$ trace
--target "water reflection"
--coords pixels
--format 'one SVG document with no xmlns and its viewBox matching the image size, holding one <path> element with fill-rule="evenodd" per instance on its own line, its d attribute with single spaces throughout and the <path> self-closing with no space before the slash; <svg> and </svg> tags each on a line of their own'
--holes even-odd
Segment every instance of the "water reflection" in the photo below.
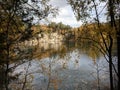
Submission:
<svg viewBox="0 0 120 90">
<path fill-rule="evenodd" d="M 101 72 L 99 74 L 99 81 L 100 79 L 99 85 L 102 90 L 104 90 L 108 89 L 108 82 L 109 78 L 108 73 L 103 73 L 105 72 L 109 69 L 105 68 L 107 67 L 107 64 L 102 56 L 98 58 L 98 56 L 101 54 L 94 52 L 94 48 L 88 48 L 88 46 L 85 47 L 87 48 L 84 48 L 79 44 L 72 42 L 67 42 L 66 44 L 60 43 L 53 44 L 47 43 L 40 44 L 32 46 L 33 47 L 35 48 L 35 52 L 33 54 L 33 59 L 17 67 L 13 74 L 20 73 L 21 73 L 17 82 L 15 82 L 11 83 L 11 88 L 17 88 L 13 90 L 21 90 L 21 86 L 22 87 L 22 89 L 24 84 L 24 89 L 22 90 L 89 90 L 98 89 L 98 79 L 96 71 L 99 70 L 94 67 L 97 65 L 97 68 L 102 68 Z M 101 66 L 98 66 L 99 62 Z"/>
</svg>

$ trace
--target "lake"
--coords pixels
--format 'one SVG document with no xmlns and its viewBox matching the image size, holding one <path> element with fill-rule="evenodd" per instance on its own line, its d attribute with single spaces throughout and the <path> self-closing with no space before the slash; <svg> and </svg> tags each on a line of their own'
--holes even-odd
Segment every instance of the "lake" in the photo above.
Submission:
<svg viewBox="0 0 120 90">
<path fill-rule="evenodd" d="M 48 43 L 44 43 L 32 46 L 33 47 L 35 48 L 35 52 L 33 54 L 33 58 L 32 56 L 31 60 L 27 60 L 27 62 L 23 64 L 18 66 L 15 70 L 13 74 L 21 73 L 20 74 L 18 80 L 12 82 L 10 86 L 13 88 L 16 88 L 13 90 L 22 90 L 20 89 L 23 85 L 25 86 L 24 89 L 27 90 L 100 90 L 98 89 L 105 90 L 109 90 L 109 79 L 108 64 L 103 56 L 98 51 L 93 48 L 90 48 L 89 46 L 82 45 L 74 42 L 62 43 L 63 42 L 54 44 Z"/>
</svg>

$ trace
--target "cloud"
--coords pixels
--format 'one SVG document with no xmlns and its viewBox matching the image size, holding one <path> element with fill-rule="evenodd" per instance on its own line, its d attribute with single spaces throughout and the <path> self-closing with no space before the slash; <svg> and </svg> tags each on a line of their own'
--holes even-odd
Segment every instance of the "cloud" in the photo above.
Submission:
<svg viewBox="0 0 120 90">
<path fill-rule="evenodd" d="M 52 5 L 60 8 L 66 6 L 67 5 L 67 1 L 65 0 L 51 0 L 50 2 Z"/>
<path fill-rule="evenodd" d="M 66 0 L 51 0 L 51 4 L 54 6 L 59 8 L 59 13 L 58 11 L 59 15 L 56 16 L 56 18 L 51 17 L 49 18 L 50 20 L 58 23 L 59 22 L 63 22 L 61 23 L 65 24 L 69 25 L 73 27 L 77 27 L 81 26 L 82 22 L 80 20 L 79 23 L 76 19 L 71 7 L 69 4 L 68 5 Z M 106 9 L 107 8 L 103 8 L 106 6 L 106 3 L 95 2 L 99 4 L 99 6 L 97 6 L 99 17 L 99 18 L 101 22 L 105 22 L 107 17 L 105 17 Z M 89 13 L 91 14 L 91 18 L 89 18 L 89 21 L 92 22 L 94 21 L 94 18 L 96 18 L 96 14 L 94 9 Z"/>
<path fill-rule="evenodd" d="M 52 22 L 56 22 L 57 23 L 62 22 L 64 24 L 69 25 L 73 27 L 79 27 L 82 23 L 80 21 L 78 22 L 75 17 L 71 7 L 69 6 L 71 5 L 68 5 L 66 0 L 51 0 L 51 4 L 54 6 L 59 8 L 59 13 L 58 11 L 59 15 L 56 16 L 56 18 L 51 17 L 53 18 L 49 17 L 49 18 Z"/>
</svg>

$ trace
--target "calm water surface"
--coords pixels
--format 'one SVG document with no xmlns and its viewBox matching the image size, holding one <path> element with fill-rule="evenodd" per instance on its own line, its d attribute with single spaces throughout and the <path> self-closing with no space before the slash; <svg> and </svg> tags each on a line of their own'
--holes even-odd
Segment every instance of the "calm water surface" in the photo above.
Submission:
<svg viewBox="0 0 120 90">
<path fill-rule="evenodd" d="M 106 90 L 106 88 L 108 88 L 109 83 L 108 65 L 104 57 L 99 55 L 99 57 L 97 56 L 98 54 L 91 49 L 92 51 L 89 50 L 89 48 L 85 50 L 83 48 L 79 48 L 75 43 L 69 44 L 69 46 L 60 43 L 58 44 L 50 44 L 44 43 L 46 44 L 36 46 L 36 51 L 34 54 L 34 58 L 26 63 L 17 67 L 14 73 L 21 73 L 21 74 L 18 80 L 23 81 L 26 79 L 25 87 L 26 85 L 26 90 L 98 90 L 98 86 L 100 86 L 101 90 Z M 99 73 L 96 72 L 99 70 Z M 99 83 L 98 85 L 98 81 L 99 79 Z M 88 52 L 90 53 L 85 53 Z"/>
</svg>

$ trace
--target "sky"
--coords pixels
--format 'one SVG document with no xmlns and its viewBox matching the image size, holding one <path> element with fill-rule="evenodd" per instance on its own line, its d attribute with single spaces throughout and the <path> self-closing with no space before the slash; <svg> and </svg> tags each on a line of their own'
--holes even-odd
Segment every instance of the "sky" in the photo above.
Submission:
<svg viewBox="0 0 120 90">
<path fill-rule="evenodd" d="M 74 28 L 74 27 L 77 28 L 75 27 L 79 27 L 83 24 L 82 23 L 81 21 L 77 21 L 75 16 L 71 7 L 66 0 L 51 0 L 50 3 L 53 7 L 57 7 L 59 10 L 58 11 L 58 15 L 56 15 L 56 17 L 49 16 L 48 19 L 49 22 L 48 23 L 52 22 L 56 22 L 57 23 L 61 22 L 66 25 L 69 25 Z M 106 18 L 105 15 L 106 9 L 103 7 L 107 4 L 105 3 L 96 2 L 100 5 L 96 8 L 98 8 L 98 12 L 99 14 L 102 10 L 102 12 L 99 16 L 100 22 L 105 22 Z M 95 17 L 96 17 L 95 10 L 93 9 L 94 10 L 90 13 L 91 15 L 92 20 L 91 18 L 91 21 L 90 19 L 88 20 L 93 22 Z M 44 19 L 43 22 L 44 24 Z M 45 22 L 46 24 L 46 21 Z"/>
<path fill-rule="evenodd" d="M 81 21 L 77 21 L 72 10 L 71 6 L 69 4 L 68 5 L 66 0 L 65 0 L 51 0 L 51 2 L 50 2 L 53 6 L 58 7 L 59 11 L 58 10 L 58 14 L 55 19 L 55 17 L 49 17 L 49 19 L 50 21 L 58 23 L 61 22 L 66 25 L 69 25 L 73 27 L 78 27 L 83 23 Z"/>
</svg>

